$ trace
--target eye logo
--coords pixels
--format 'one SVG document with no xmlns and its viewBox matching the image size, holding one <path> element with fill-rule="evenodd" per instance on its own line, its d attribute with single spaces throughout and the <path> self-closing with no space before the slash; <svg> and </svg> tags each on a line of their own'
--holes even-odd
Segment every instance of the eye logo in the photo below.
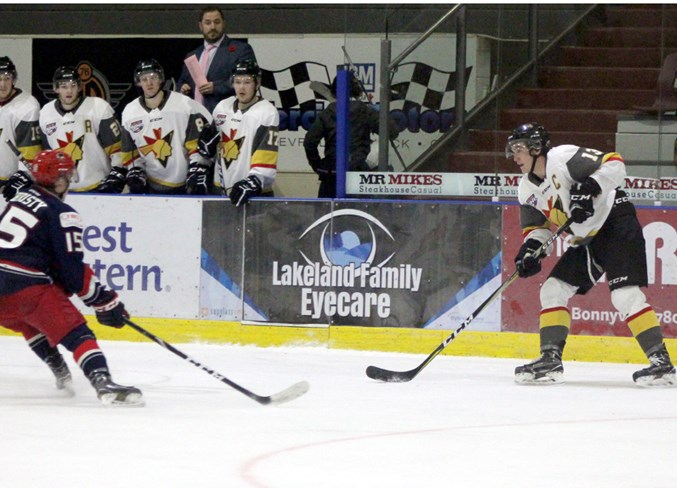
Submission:
<svg viewBox="0 0 677 488">
<path fill-rule="evenodd" d="M 391 232 L 376 218 L 362 211 L 351 209 L 345 209 L 333 212 L 324 216 L 317 220 L 304 231 L 299 238 L 300 241 L 315 229 L 321 230 L 319 241 L 319 253 L 322 263 L 326 266 L 347 266 L 352 264 L 359 269 L 362 264 L 380 267 L 385 265 L 395 255 L 394 251 L 375 265 L 374 263 L 380 250 L 377 235 L 385 234 L 391 241 L 395 240 Z M 314 262 L 303 251 L 298 250 L 309 265 Z"/>
</svg>

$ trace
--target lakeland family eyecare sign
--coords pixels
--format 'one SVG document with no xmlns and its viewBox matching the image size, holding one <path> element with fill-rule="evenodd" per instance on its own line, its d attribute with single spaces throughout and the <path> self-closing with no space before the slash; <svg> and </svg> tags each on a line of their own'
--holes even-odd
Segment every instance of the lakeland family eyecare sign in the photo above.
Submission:
<svg viewBox="0 0 677 488">
<path fill-rule="evenodd" d="M 290 201 L 283 205 L 260 201 L 247 207 L 243 291 L 255 304 L 256 314 L 244 313 L 244 320 L 294 324 L 326 324 L 407 327 L 423 327 L 429 317 L 436 315 L 452 297 L 498 253 L 500 243 L 497 239 L 486 246 L 477 246 L 474 240 L 478 234 L 490 233 L 487 222 L 500 223 L 500 212 L 491 207 L 419 203 L 394 204 L 361 202 L 319 205 L 315 203 Z"/>
</svg>

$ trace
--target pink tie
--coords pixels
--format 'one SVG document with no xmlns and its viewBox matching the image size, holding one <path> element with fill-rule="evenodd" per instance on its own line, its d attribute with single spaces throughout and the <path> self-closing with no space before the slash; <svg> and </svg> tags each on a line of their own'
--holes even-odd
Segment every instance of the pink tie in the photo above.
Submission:
<svg viewBox="0 0 677 488">
<path fill-rule="evenodd" d="M 206 78 L 207 73 L 210 55 L 211 52 L 216 46 L 212 44 L 208 44 L 203 51 L 199 63 L 199 64 Z M 197 86 L 195 88 L 195 99 L 198 103 L 203 104 L 204 99 Z"/>
</svg>

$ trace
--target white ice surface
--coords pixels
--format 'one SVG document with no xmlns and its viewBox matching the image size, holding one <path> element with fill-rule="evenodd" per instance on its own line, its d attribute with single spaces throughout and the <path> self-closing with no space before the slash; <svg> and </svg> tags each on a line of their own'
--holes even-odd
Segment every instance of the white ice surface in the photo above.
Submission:
<svg viewBox="0 0 677 488">
<path fill-rule="evenodd" d="M 262 406 L 154 343 L 101 342 L 117 382 L 141 387 L 147 400 L 144 408 L 107 408 L 100 405 L 87 381 L 69 358 L 77 396 L 68 397 L 55 389 L 50 371 L 30 352 L 21 338 L 0 336 L 0 488 L 232 487 L 289 488 L 548 487 L 576 488 L 677 487 L 677 388 L 649 390 L 635 386 L 630 378 L 637 365 L 565 363 L 565 384 L 553 386 L 520 386 L 513 383 L 512 371 L 522 360 L 439 356 L 411 383 L 385 384 L 368 379 L 363 371 L 369 364 L 406 371 L 418 365 L 426 356 L 304 348 L 265 348 L 175 343 L 178 348 L 256 394 L 270 395 L 304 379 L 312 385 L 307 395 L 281 406 Z"/>
</svg>

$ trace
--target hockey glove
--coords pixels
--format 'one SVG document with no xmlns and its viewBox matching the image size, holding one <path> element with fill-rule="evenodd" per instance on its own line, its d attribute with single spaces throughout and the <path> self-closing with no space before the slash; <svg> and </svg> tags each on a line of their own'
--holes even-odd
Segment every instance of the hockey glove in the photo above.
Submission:
<svg viewBox="0 0 677 488">
<path fill-rule="evenodd" d="M 203 128 L 198 139 L 198 153 L 205 158 L 210 159 L 215 156 L 220 137 L 220 132 L 213 123 Z"/>
<path fill-rule="evenodd" d="M 100 185 L 97 190 L 100 193 L 122 193 L 126 183 L 126 178 L 128 173 L 128 169 L 123 167 L 112 167 L 110 173 L 103 181 Z"/>
<path fill-rule="evenodd" d="M 6 201 L 10 200 L 21 190 L 29 188 L 32 184 L 33 180 L 31 178 L 29 174 L 23 171 L 17 171 L 11 176 L 2 188 L 2 194 Z"/>
<path fill-rule="evenodd" d="M 534 256 L 535 252 L 542 244 L 541 242 L 535 239 L 528 239 L 520 248 L 518 253 L 515 258 L 515 263 L 519 277 L 524 278 L 530 277 L 540 272 L 542 268 L 540 260 L 542 256 Z"/>
<path fill-rule="evenodd" d="M 579 224 L 584 222 L 594 215 L 593 199 L 601 193 L 601 188 L 595 179 L 588 177 L 583 183 L 574 183 L 570 190 L 570 213 L 574 222 Z"/>
<path fill-rule="evenodd" d="M 189 195 L 208 195 L 208 174 L 209 168 L 198 163 L 191 163 L 189 166 L 188 174 L 186 182 L 186 193 Z"/>
<path fill-rule="evenodd" d="M 117 293 L 111 290 L 103 289 L 95 301 L 91 305 L 95 312 L 98 322 L 103 325 L 118 328 L 125 326 L 124 318 L 129 318 L 129 314 L 125 309 L 124 304 L 120 302 Z"/>
<path fill-rule="evenodd" d="M 250 198 L 260 195 L 262 191 L 262 184 L 258 177 L 251 175 L 246 178 L 241 180 L 234 184 L 230 191 L 230 198 L 232 203 L 237 207 L 248 202 Z"/>
<path fill-rule="evenodd" d="M 126 183 L 129 188 L 130 193 L 135 194 L 142 194 L 146 193 L 146 188 L 147 180 L 146 173 L 144 169 L 139 167 L 132 167 L 128 172 L 126 179 Z"/>
</svg>

